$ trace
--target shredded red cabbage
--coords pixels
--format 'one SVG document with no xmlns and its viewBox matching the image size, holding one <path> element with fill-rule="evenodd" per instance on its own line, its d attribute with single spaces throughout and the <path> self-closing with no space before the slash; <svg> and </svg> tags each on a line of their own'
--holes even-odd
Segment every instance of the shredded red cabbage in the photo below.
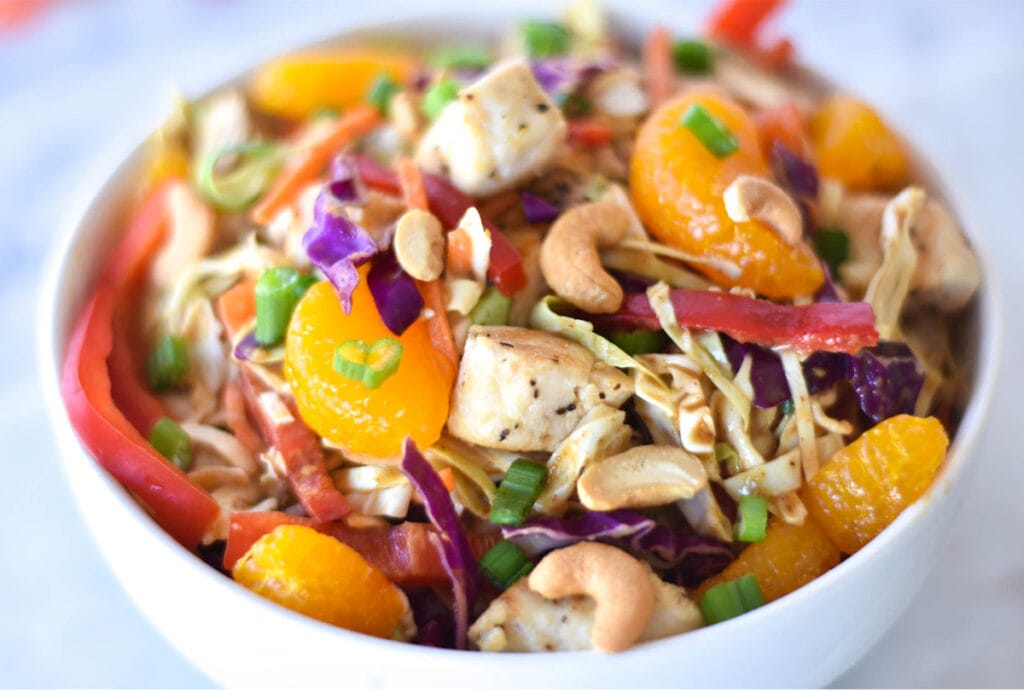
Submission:
<svg viewBox="0 0 1024 692">
<path fill-rule="evenodd" d="M 814 201 L 818 198 L 819 184 L 819 179 L 816 167 L 812 164 L 793 152 L 780 142 L 776 140 L 772 145 L 770 157 L 773 169 L 778 178 L 795 196 L 804 201 Z"/>
<path fill-rule="evenodd" d="M 560 547 L 585 540 L 614 539 L 624 539 L 644 534 L 654 528 L 655 523 L 652 519 L 636 512 L 621 509 L 608 512 L 590 511 L 580 515 L 568 518 L 538 516 L 517 527 L 507 527 L 503 529 L 504 537 L 514 541 L 528 554 L 532 556 Z"/>
<path fill-rule="evenodd" d="M 413 278 L 404 271 L 398 262 L 392 250 L 376 256 L 367 277 L 367 283 L 383 322 L 396 336 L 400 336 L 419 316 L 423 307 L 423 299 Z"/>
<path fill-rule="evenodd" d="M 669 581 L 688 587 L 693 587 L 724 570 L 735 558 L 736 554 L 730 544 L 697 535 L 685 528 L 677 529 L 658 524 L 650 532 L 633 537 L 628 545 L 631 550 L 644 558 Z"/>
<path fill-rule="evenodd" d="M 236 345 L 233 351 L 233 355 L 236 360 L 243 361 L 248 361 L 253 351 L 261 347 L 256 338 L 255 329 L 248 332 Z"/>
<path fill-rule="evenodd" d="M 912 414 L 924 382 L 924 371 L 908 345 L 901 342 L 880 342 L 877 346 L 862 350 L 857 356 L 850 359 L 850 383 L 862 411 L 876 423 L 902 413 Z"/>
<path fill-rule="evenodd" d="M 449 494 L 438 474 L 422 455 L 411 438 L 407 437 L 404 444 L 401 468 L 421 497 L 428 517 L 439 533 L 431 535 L 431 541 L 439 548 L 443 565 L 452 582 L 456 631 L 455 648 L 465 648 L 467 631 L 480 580 L 479 570 L 468 539 Z"/>
<path fill-rule="evenodd" d="M 356 267 L 364 263 L 378 252 L 377 244 L 367 232 L 346 218 L 340 208 L 334 192 L 347 194 L 349 185 L 343 179 L 327 184 L 317 198 L 314 209 L 314 223 L 302 238 L 303 247 L 312 264 L 322 271 L 335 288 L 346 315 L 351 311 L 351 295 L 359 281 Z"/>
<path fill-rule="evenodd" d="M 614 65 L 611 61 L 585 61 L 569 56 L 559 56 L 535 61 L 531 65 L 535 79 L 550 96 L 555 97 L 575 92 L 588 80 L 600 73 L 609 69 Z"/>
<path fill-rule="evenodd" d="M 533 223 L 539 223 L 552 221 L 559 216 L 560 212 L 559 208 L 550 202 L 536 195 L 524 191 L 520 196 L 523 211 L 526 221 Z"/>
</svg>

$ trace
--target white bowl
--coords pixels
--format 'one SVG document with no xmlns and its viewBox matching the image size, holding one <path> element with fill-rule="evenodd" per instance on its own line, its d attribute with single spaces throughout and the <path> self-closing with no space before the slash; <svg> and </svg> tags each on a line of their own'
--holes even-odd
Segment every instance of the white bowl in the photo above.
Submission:
<svg viewBox="0 0 1024 692">
<path fill-rule="evenodd" d="M 973 378 L 973 393 L 944 466 L 930 490 L 865 548 L 804 588 L 740 618 L 672 638 L 644 644 L 620 654 L 577 653 L 504 655 L 431 649 L 377 639 L 335 628 L 276 606 L 217 573 L 166 535 L 115 481 L 83 450 L 68 420 L 59 392 L 59 375 L 70 327 L 116 238 L 143 159 L 137 148 L 107 180 L 54 256 L 43 301 L 39 337 L 43 359 L 44 390 L 68 480 L 85 519 L 106 560 L 140 610 L 196 666 L 224 686 L 325 686 L 530 687 L 586 686 L 815 687 L 828 683 L 852 665 L 896 620 L 931 569 L 961 503 L 974 462 L 972 454 L 990 400 L 997 369 L 998 315 L 996 295 L 983 253 L 981 259 L 986 281 L 977 299 L 977 309 L 966 328 L 970 336 L 962 364 Z M 417 36 L 417 41 L 443 35 L 449 19 L 390 24 L 379 31 Z M 460 28 L 500 26 L 517 15 L 505 7 L 471 12 Z M 652 22 L 635 18 L 621 24 L 634 31 Z"/>
</svg>

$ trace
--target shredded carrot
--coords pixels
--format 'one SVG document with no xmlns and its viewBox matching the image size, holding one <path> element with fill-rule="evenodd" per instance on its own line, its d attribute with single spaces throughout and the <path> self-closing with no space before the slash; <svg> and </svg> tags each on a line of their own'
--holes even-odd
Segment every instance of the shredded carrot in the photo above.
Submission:
<svg viewBox="0 0 1024 692">
<path fill-rule="evenodd" d="M 316 178 L 334 155 L 342 148 L 372 131 L 382 121 L 379 112 L 370 106 L 357 106 L 340 117 L 329 127 L 321 138 L 294 156 L 253 209 L 252 218 L 257 224 L 268 225 L 280 210 L 293 201 L 304 185 Z"/>
<path fill-rule="evenodd" d="M 437 472 L 440 478 L 448 492 L 453 492 L 455 489 L 455 477 L 454 472 L 450 467 L 446 467 Z"/>
<path fill-rule="evenodd" d="M 243 393 L 237 383 L 232 379 L 228 379 L 224 385 L 223 403 L 228 427 L 239 441 L 243 445 L 256 455 L 263 452 L 267 446 L 249 421 Z"/>
<path fill-rule="evenodd" d="M 450 273 L 458 275 L 472 274 L 472 241 L 467 232 L 460 228 L 456 228 L 447 234 L 447 244 L 446 267 Z"/>
<path fill-rule="evenodd" d="M 426 306 L 433 314 L 428 321 L 428 327 L 432 343 L 436 349 L 446 357 L 454 371 L 458 369 L 459 359 L 447 315 L 447 309 L 440 280 L 416 281 L 417 285 Z M 412 160 L 402 158 L 398 161 L 396 167 L 404 199 L 408 208 L 429 211 L 429 202 L 422 174 Z"/>
<path fill-rule="evenodd" d="M 247 278 L 241 281 L 223 293 L 216 299 L 215 308 L 218 317 L 227 331 L 230 338 L 234 339 L 242 329 L 255 318 L 256 311 L 255 298 L 256 279 Z"/>
<path fill-rule="evenodd" d="M 568 127 L 568 137 L 571 142 L 586 147 L 600 147 L 611 141 L 613 134 L 611 127 L 605 123 L 589 119 L 569 120 Z"/>
<path fill-rule="evenodd" d="M 673 70 L 671 52 L 671 36 L 667 28 L 659 26 L 649 34 L 643 49 L 643 65 L 652 110 L 669 98 L 673 90 Z"/>
<path fill-rule="evenodd" d="M 787 102 L 780 105 L 763 109 L 754 114 L 754 122 L 762 150 L 766 157 L 770 155 L 773 144 L 778 141 L 795 154 L 805 157 L 809 157 L 810 151 L 803 116 L 796 104 L 792 102 Z"/>
<path fill-rule="evenodd" d="M 415 163 L 409 159 L 403 158 L 398 161 L 396 166 L 406 206 L 410 209 L 429 211 L 429 203 L 422 175 Z"/>
</svg>

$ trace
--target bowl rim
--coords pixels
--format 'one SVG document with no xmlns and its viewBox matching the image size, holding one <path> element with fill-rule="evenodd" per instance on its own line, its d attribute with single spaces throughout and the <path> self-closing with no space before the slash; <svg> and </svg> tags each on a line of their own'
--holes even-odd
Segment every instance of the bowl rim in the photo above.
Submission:
<svg viewBox="0 0 1024 692">
<path fill-rule="evenodd" d="M 58 451 L 66 473 L 71 465 L 85 462 L 87 471 L 101 479 L 112 500 L 145 526 L 166 553 L 180 555 L 196 574 L 205 575 L 222 597 L 242 599 L 271 618 L 285 619 L 343 641 L 383 648 L 387 653 L 463 664 L 506 656 L 489 652 L 436 649 L 380 639 L 328 625 L 265 600 L 231 580 L 227 580 L 170 537 L 93 458 L 78 440 L 60 396 L 60 379 L 69 333 L 85 299 L 78 297 L 77 310 L 69 311 L 67 324 L 58 324 L 59 303 L 73 266 L 74 250 L 94 217 L 104 215 L 104 206 L 118 198 L 124 203 L 124 182 L 139 166 L 147 142 L 131 132 L 106 149 L 93 166 L 101 175 L 81 177 L 82 181 L 103 181 L 99 184 L 80 182 L 68 205 L 67 219 L 45 262 L 36 328 L 37 354 L 47 412 L 58 439 L 72 442 L 71 451 L 63 444 Z M 679 643 L 680 638 L 728 639 L 737 628 L 756 625 L 784 609 L 832 588 L 836 581 L 854 579 L 875 556 L 897 540 L 913 523 L 926 520 L 936 505 L 935 498 L 960 482 L 967 467 L 981 462 L 967 453 L 976 446 L 992 401 L 1002 350 L 1004 313 L 999 282 L 986 242 L 965 230 L 969 244 L 977 256 L 983 279 L 976 301 L 977 318 L 976 363 L 971 393 L 944 463 L 925 494 L 904 511 L 872 541 L 826 573 L 793 592 L 741 617 L 708 627 L 644 643 L 616 655 L 616 661 L 627 665 L 633 659 L 658 656 Z M 440 25 L 464 14 L 455 11 L 405 16 L 390 20 L 352 26 L 295 48 L 300 50 L 390 31 L 408 31 L 411 23 L 421 18 Z M 959 186 L 950 188 L 948 176 L 940 174 L 914 144 L 912 130 L 897 127 L 900 137 L 910 145 L 915 163 L 921 167 L 929 182 L 949 203 L 957 219 L 977 220 Z M 541 659 L 554 663 L 580 660 L 594 651 L 519 654 L 514 660 Z M 260 62 L 234 76 L 217 82 L 207 93 L 245 78 Z M 648 15 L 629 17 L 631 24 L 649 26 Z M 91 289 L 103 264 L 96 265 L 86 284 Z M 116 237 L 121 227 L 96 235 L 106 240 Z M 80 510 L 84 509 L 76 491 L 71 488 Z"/>
</svg>

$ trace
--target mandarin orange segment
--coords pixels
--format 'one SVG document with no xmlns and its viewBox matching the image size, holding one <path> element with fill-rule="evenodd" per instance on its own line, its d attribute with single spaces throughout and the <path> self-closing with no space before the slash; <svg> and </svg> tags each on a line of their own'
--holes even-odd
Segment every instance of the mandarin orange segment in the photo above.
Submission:
<svg viewBox="0 0 1024 692">
<path fill-rule="evenodd" d="M 921 418 L 903 414 L 881 422 L 834 455 L 815 475 L 800 493 L 809 511 L 833 542 L 847 554 L 852 554 L 876 536 L 927 489 L 944 458 L 948 445 L 948 438 L 942 424 L 935 418 Z"/>
<path fill-rule="evenodd" d="M 287 55 L 266 63 L 257 70 L 252 80 L 251 95 L 256 107 L 278 116 L 296 119 L 308 117 L 318 109 L 326 107 L 343 110 L 364 102 L 368 93 L 377 77 L 382 74 L 398 83 L 408 82 L 417 65 L 410 57 L 391 51 L 364 50 L 326 53 Z"/>
<path fill-rule="evenodd" d="M 235 565 L 232 575 L 236 581 L 256 593 L 285 607 L 330 624 L 373 636 L 390 637 L 397 632 L 408 610 L 407 600 L 401 590 L 353 549 L 338 540 L 305 526 L 285 524 L 260 538 Z"/>
<path fill-rule="evenodd" d="M 286 339 L 284 372 L 304 421 L 320 435 L 355 453 L 381 457 L 399 455 L 406 435 L 410 435 L 420 448 L 428 447 L 438 440 L 448 415 L 449 397 L 455 375 L 451 362 L 433 346 L 426 320 L 419 318 L 398 338 L 383 324 L 366 282 L 367 269 L 365 265 L 360 271 L 359 284 L 353 293 L 351 314 L 345 315 L 333 287 L 327 282 L 320 282 L 309 289 L 294 311 Z M 334 352 L 344 342 L 358 339 L 369 345 L 384 337 L 397 338 L 403 348 L 397 371 L 372 390 L 360 380 L 348 378 L 334 370 Z"/>
<path fill-rule="evenodd" d="M 770 522 L 763 540 L 750 545 L 721 573 L 700 584 L 696 595 L 697 600 L 711 587 L 752 573 L 756 576 L 766 602 L 776 600 L 810 582 L 838 564 L 840 556 L 839 550 L 831 543 L 822 530 L 814 521 L 808 518 L 802 526 L 796 526 L 774 519 Z"/>
<path fill-rule="evenodd" d="M 822 175 L 840 180 L 846 187 L 855 190 L 894 189 L 905 183 L 908 175 L 909 164 L 906 151 L 900 139 L 868 105 L 852 97 L 840 94 L 829 97 L 819 107 L 810 122 L 811 138 L 816 151 L 819 170 Z"/>
<path fill-rule="evenodd" d="M 761 154 L 757 133 L 751 118 L 740 105 L 715 92 L 694 91 L 666 103 L 647 119 L 638 132 L 630 167 L 630 191 L 636 210 L 651 233 L 660 241 L 689 253 L 737 266 L 740 271 L 737 277 L 709 264 L 696 267 L 722 286 L 743 286 L 773 299 L 812 294 L 824 280 L 817 257 L 805 243 L 790 245 L 764 224 L 755 220 L 738 224 L 728 217 L 721 194 L 740 175 L 769 176 L 768 167 Z M 721 159 L 717 158 L 680 122 L 688 108 L 696 102 L 725 124 L 738 141 L 739 150 Z"/>
</svg>

